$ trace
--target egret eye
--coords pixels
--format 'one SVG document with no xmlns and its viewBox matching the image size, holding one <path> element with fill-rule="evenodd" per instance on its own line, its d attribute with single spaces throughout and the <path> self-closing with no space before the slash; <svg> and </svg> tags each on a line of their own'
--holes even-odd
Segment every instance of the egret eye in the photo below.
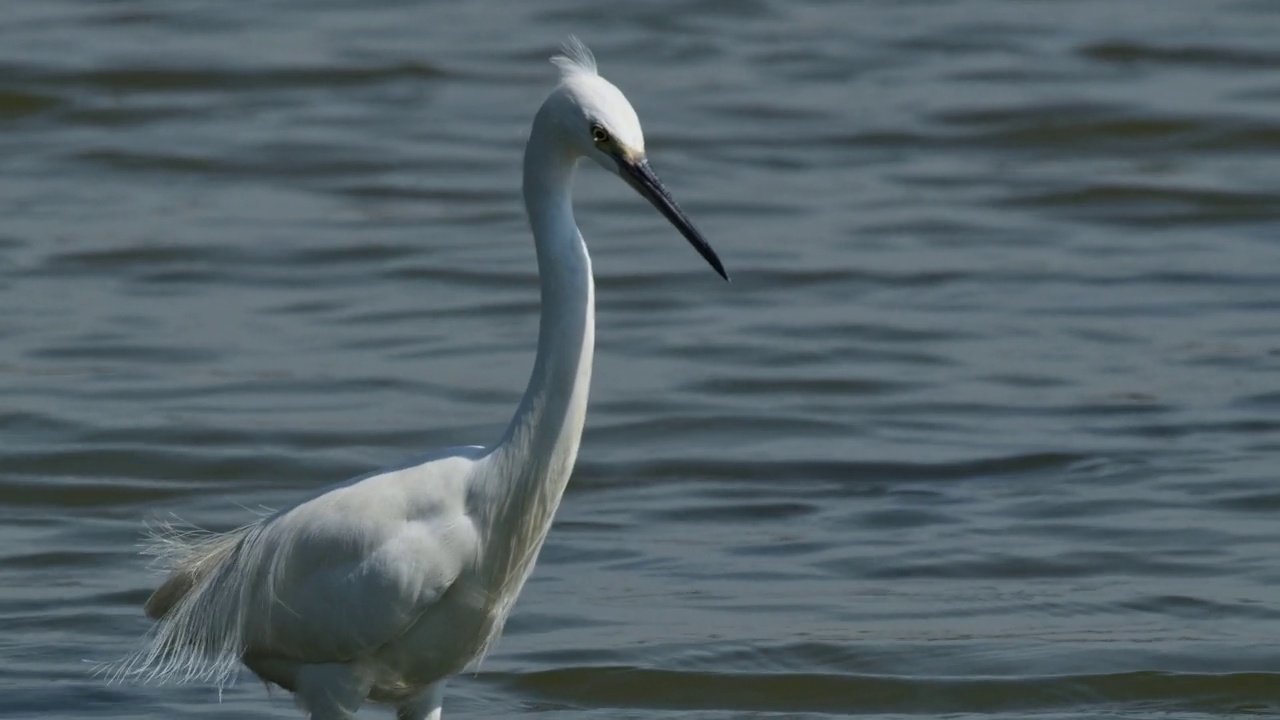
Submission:
<svg viewBox="0 0 1280 720">
<path fill-rule="evenodd" d="M 600 125 L 593 125 L 591 129 L 591 133 L 593 140 L 597 143 L 603 143 L 608 141 L 610 137 L 608 132 Z"/>
</svg>

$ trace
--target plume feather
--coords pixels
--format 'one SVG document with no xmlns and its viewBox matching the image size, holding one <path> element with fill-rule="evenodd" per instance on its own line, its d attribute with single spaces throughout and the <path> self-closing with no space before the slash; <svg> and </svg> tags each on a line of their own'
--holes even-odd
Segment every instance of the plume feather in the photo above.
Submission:
<svg viewBox="0 0 1280 720">
<path fill-rule="evenodd" d="M 98 666 L 97 671 L 112 681 L 171 682 L 210 681 L 223 688 L 234 679 L 247 645 L 247 630 L 251 615 L 268 609 L 252 602 L 254 598 L 249 579 L 269 564 L 270 558 L 259 541 L 262 520 L 226 533 L 213 533 L 179 522 L 160 522 L 148 527 L 150 538 L 144 551 L 156 558 L 156 566 L 170 574 L 169 580 L 147 600 L 146 612 L 158 620 L 142 647 L 122 660 Z"/>
<path fill-rule="evenodd" d="M 593 54 L 585 44 L 575 36 L 570 35 L 561 46 L 561 54 L 551 57 L 551 62 L 559 68 L 562 78 L 577 74 L 598 75 L 597 64 Z"/>
</svg>

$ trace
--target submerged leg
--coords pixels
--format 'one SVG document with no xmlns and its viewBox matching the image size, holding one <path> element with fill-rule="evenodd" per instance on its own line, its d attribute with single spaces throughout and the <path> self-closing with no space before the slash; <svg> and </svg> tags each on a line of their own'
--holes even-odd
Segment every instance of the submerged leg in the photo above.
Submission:
<svg viewBox="0 0 1280 720">
<path fill-rule="evenodd" d="M 349 666 L 341 664 L 316 664 L 302 666 L 296 673 L 297 686 L 295 692 L 297 700 L 312 720 L 350 720 L 368 695 L 371 683 Z"/>
<path fill-rule="evenodd" d="M 397 707 L 397 720 L 441 720 L 444 680 L 440 680 L 430 686 L 421 694 L 412 700 Z"/>
</svg>

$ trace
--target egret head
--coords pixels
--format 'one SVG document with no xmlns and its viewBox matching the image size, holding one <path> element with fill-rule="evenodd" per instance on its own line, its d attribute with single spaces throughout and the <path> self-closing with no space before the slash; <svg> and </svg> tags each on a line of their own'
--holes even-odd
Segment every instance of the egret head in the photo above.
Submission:
<svg viewBox="0 0 1280 720">
<path fill-rule="evenodd" d="M 547 100 L 539 114 L 554 125 L 565 146 L 580 157 L 590 158 L 625 181 L 657 208 L 724 279 L 729 279 L 723 265 L 710 246 L 680 208 L 650 167 L 645 154 L 644 137 L 637 114 L 621 91 L 598 74 L 596 63 L 590 51 L 576 38 L 570 37 L 564 46 L 564 53 L 551 60 L 561 71 L 561 83 Z"/>
</svg>

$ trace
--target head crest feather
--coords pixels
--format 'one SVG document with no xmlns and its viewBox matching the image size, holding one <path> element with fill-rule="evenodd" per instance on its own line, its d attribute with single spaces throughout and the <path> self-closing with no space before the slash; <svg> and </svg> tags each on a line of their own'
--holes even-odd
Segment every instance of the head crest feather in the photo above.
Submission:
<svg viewBox="0 0 1280 720">
<path fill-rule="evenodd" d="M 577 74 L 597 75 L 598 71 L 596 61 L 591 51 L 576 36 L 570 35 L 561 46 L 561 54 L 552 57 L 550 61 L 559 68 L 562 78 Z"/>
</svg>

